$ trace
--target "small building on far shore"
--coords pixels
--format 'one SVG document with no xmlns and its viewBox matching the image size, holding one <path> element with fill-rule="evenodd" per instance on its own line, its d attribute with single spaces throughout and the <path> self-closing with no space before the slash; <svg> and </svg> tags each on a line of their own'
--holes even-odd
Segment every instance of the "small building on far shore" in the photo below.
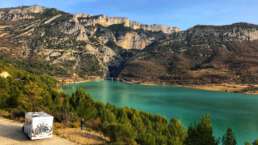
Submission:
<svg viewBox="0 0 258 145">
<path fill-rule="evenodd" d="M 0 77 L 5 78 L 7 78 L 11 76 L 7 71 L 3 71 L 0 73 Z"/>
</svg>

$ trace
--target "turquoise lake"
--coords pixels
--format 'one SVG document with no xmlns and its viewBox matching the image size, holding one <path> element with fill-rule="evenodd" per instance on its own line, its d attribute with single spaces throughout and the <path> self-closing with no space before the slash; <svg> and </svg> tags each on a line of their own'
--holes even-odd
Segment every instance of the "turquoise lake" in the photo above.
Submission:
<svg viewBox="0 0 258 145">
<path fill-rule="evenodd" d="M 258 95 L 249 95 L 233 93 L 207 91 L 171 86 L 150 86 L 134 84 L 130 84 L 114 81 L 96 81 L 92 82 L 64 85 L 63 89 L 66 93 L 70 93 L 80 87 L 85 88 L 94 100 L 105 103 L 109 103 L 119 107 L 125 107 L 125 106 L 154 114 L 158 114 L 168 119 L 176 117 L 178 119 L 186 126 L 188 126 L 199 119 L 203 115 L 208 113 L 211 114 L 215 136 L 220 137 L 225 133 L 227 128 L 232 128 L 235 134 L 236 139 L 240 145 L 247 141 L 251 142 L 258 138 Z"/>
</svg>

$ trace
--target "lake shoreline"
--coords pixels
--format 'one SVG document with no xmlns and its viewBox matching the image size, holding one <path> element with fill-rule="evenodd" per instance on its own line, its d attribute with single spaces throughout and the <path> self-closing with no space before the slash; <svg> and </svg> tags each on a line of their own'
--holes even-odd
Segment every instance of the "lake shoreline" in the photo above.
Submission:
<svg viewBox="0 0 258 145">
<path fill-rule="evenodd" d="M 137 84 L 153 86 L 158 85 L 174 85 L 180 87 L 195 89 L 201 90 L 212 91 L 216 91 L 234 93 L 239 93 L 253 95 L 258 95 L 258 85 L 243 84 L 227 83 L 223 83 L 215 84 L 215 83 L 199 85 L 197 84 L 186 85 L 178 84 L 173 84 L 157 82 L 139 81 L 133 81 L 121 80 L 117 80 L 119 81 L 130 84 Z"/>
<path fill-rule="evenodd" d="M 251 86 L 247 84 L 233 84 L 224 83 L 220 84 L 214 84 L 198 85 L 187 85 L 182 87 L 185 87 L 195 89 L 211 91 L 219 91 L 223 92 L 238 93 L 254 95 L 257 95 L 258 93 L 258 86 L 256 85 L 251 85 Z M 250 90 L 254 89 L 252 88 L 256 89 L 253 91 L 248 91 Z"/>
<path fill-rule="evenodd" d="M 55 79 L 57 79 L 59 83 L 61 83 L 63 85 L 74 84 L 85 83 L 95 81 L 97 81 L 106 80 L 100 77 L 94 76 L 91 77 L 87 78 L 88 79 L 78 78 L 74 79 L 70 78 L 59 78 L 55 77 Z"/>
<path fill-rule="evenodd" d="M 129 84 L 137 84 L 150 86 L 161 85 L 167 86 L 172 85 L 180 87 L 195 89 L 201 90 L 212 91 L 216 91 L 234 93 L 240 93 L 244 94 L 257 95 L 258 93 L 258 85 L 242 84 L 228 83 L 224 83 L 214 84 L 216 83 L 198 85 L 198 84 L 183 85 L 181 84 L 171 84 L 163 82 L 159 82 L 143 81 L 135 81 L 129 80 L 131 81 L 125 80 L 120 80 L 122 79 L 118 80 L 114 80 L 114 81 L 118 81 Z M 74 84 L 91 82 L 94 81 L 98 81 L 107 80 L 102 78 L 93 76 L 87 79 L 79 79 L 75 80 L 68 78 L 70 79 L 62 79 L 58 78 L 57 80 L 63 84 L 64 85 Z"/>
</svg>

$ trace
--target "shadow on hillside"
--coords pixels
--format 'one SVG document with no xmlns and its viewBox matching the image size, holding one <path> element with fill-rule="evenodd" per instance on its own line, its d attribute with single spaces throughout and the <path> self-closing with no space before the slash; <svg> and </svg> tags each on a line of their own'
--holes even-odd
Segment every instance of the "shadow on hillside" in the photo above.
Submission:
<svg viewBox="0 0 258 145">
<path fill-rule="evenodd" d="M 28 139 L 26 135 L 22 132 L 22 130 L 21 126 L 13 125 L 6 125 L 1 122 L 0 123 L 0 137 L 6 138 L 11 140 L 18 141 L 27 141 Z M 1 145 L 1 140 L 0 143 Z"/>
</svg>

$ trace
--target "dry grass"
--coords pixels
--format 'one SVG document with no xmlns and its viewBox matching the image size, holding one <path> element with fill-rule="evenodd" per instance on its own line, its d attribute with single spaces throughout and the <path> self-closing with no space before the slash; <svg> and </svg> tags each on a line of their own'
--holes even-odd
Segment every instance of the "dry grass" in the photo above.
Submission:
<svg viewBox="0 0 258 145">
<path fill-rule="evenodd" d="M 4 110 L 1 110 L 0 108 L 0 116 L 7 118 L 11 117 L 10 116 L 10 113 Z"/>
<path fill-rule="evenodd" d="M 105 137 L 103 134 L 92 130 L 86 129 L 82 131 L 80 128 L 64 128 L 59 125 L 55 125 L 55 128 L 56 132 L 55 132 L 57 135 L 69 140 L 78 144 L 85 145 L 96 145 L 105 144 L 108 140 L 109 142 L 109 138 Z"/>
<path fill-rule="evenodd" d="M 192 76 L 192 77 L 197 78 L 199 78 L 205 75 L 215 75 L 224 76 L 228 76 L 232 74 L 232 73 L 228 71 L 230 70 L 222 69 L 218 69 L 220 70 L 209 68 L 207 69 L 202 69 L 194 71 L 190 71 L 190 72 Z"/>
</svg>

